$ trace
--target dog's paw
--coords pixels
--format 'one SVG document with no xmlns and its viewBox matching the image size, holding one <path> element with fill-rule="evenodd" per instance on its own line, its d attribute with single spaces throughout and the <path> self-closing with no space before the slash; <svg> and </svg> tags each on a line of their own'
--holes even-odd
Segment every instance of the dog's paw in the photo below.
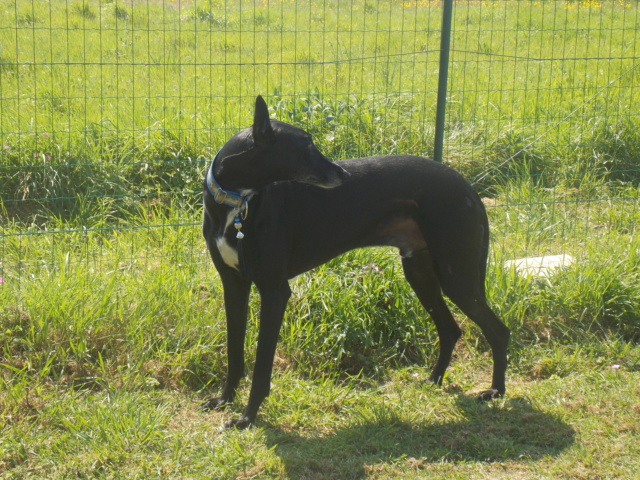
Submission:
<svg viewBox="0 0 640 480">
<path fill-rule="evenodd" d="M 223 424 L 223 429 L 226 430 L 232 429 L 243 430 L 248 428 L 252 426 L 253 422 L 246 416 L 239 417 L 241 418 L 233 419 L 228 421 Z"/>
<path fill-rule="evenodd" d="M 499 398 L 503 396 L 504 395 L 497 390 L 498 389 L 491 388 L 490 389 L 480 392 L 477 397 L 479 401 L 489 401 L 493 399 Z"/>
<path fill-rule="evenodd" d="M 204 411 L 218 410 L 223 408 L 231 402 L 228 401 L 221 397 L 211 397 L 200 404 L 200 408 Z"/>
</svg>

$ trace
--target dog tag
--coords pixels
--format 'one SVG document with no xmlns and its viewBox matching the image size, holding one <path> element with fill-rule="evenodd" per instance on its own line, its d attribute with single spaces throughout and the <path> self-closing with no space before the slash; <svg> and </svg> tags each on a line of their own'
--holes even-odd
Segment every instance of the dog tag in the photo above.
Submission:
<svg viewBox="0 0 640 480">
<path fill-rule="evenodd" d="M 235 227 L 237 231 L 236 238 L 238 239 L 242 239 L 244 238 L 244 234 L 241 232 L 242 224 L 239 218 L 237 216 L 234 220 L 234 227 Z"/>
</svg>

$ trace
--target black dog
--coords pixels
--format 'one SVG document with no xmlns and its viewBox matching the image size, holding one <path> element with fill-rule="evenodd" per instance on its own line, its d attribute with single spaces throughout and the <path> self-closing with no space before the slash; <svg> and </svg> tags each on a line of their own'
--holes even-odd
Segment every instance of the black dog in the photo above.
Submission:
<svg viewBox="0 0 640 480">
<path fill-rule="evenodd" d="M 393 246 L 399 249 L 406 278 L 436 324 L 440 345 L 439 357 L 430 379 L 440 384 L 461 331 L 442 297 L 442 291 L 471 319 L 480 326 L 492 349 L 494 365 L 492 387 L 481 393 L 479 398 L 490 399 L 504 394 L 509 330 L 487 305 L 484 287 L 489 235 L 487 216 L 483 204 L 468 182 L 454 170 L 428 159 L 408 155 L 361 158 L 333 163 L 319 152 L 308 133 L 291 125 L 271 119 L 265 101 L 259 95 L 256 100 L 253 126 L 234 135 L 215 156 L 205 182 L 203 232 L 209 251 L 223 283 L 228 335 L 228 375 L 221 396 L 209 399 L 202 406 L 206 409 L 218 408 L 233 401 L 240 380 L 244 373 L 244 345 L 250 288 L 254 282 L 261 297 L 260 320 L 256 359 L 248 404 L 242 416 L 226 423 L 225 427 L 245 428 L 254 422 L 260 405 L 269 394 L 273 360 L 286 305 L 291 294 L 288 280 L 354 248 L 372 246 Z"/>
</svg>

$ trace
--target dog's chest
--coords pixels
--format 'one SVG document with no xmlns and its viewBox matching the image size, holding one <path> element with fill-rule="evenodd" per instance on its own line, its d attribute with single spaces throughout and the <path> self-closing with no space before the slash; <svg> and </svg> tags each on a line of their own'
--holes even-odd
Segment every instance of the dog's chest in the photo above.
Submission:
<svg viewBox="0 0 640 480">
<path fill-rule="evenodd" d="M 233 225 L 235 216 L 234 211 L 230 211 L 227 216 L 224 228 L 222 229 L 221 234 L 216 239 L 216 245 L 223 260 L 227 265 L 239 271 L 239 258 L 237 249 L 228 242 L 227 235 L 230 229 L 236 230 Z"/>
</svg>

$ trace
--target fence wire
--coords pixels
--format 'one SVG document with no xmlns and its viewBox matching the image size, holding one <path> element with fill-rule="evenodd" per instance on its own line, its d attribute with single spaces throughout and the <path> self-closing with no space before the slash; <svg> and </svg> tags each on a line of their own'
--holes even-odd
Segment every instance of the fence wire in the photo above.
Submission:
<svg viewBox="0 0 640 480">
<path fill-rule="evenodd" d="M 325 155 L 336 159 L 377 154 L 410 153 L 428 156 L 432 154 L 442 6 L 440 1 L 336 0 L 313 1 L 265 0 L 139 0 L 128 2 L 97 0 L 59 2 L 0 0 L 0 278 L 5 289 L 20 285 L 75 268 L 93 275 L 153 269 L 169 270 L 176 265 L 198 271 L 209 266 L 199 232 L 201 183 L 206 164 L 228 137 L 250 123 L 254 96 L 262 93 L 276 118 L 308 129 Z M 519 255 L 565 251 L 578 235 L 591 235 L 612 227 L 634 234 L 638 209 L 637 183 L 640 177 L 638 3 L 634 1 L 456 1 L 454 6 L 444 160 L 472 180 L 490 207 L 499 247 L 508 250 L 516 238 L 525 237 L 525 246 L 512 253 Z M 599 207 L 622 203 L 627 213 L 623 220 Z M 601 187 L 593 178 L 624 184 L 624 191 Z M 535 195 L 523 185 L 528 182 L 539 188 Z M 572 215 L 589 221 L 571 222 Z"/>
</svg>

